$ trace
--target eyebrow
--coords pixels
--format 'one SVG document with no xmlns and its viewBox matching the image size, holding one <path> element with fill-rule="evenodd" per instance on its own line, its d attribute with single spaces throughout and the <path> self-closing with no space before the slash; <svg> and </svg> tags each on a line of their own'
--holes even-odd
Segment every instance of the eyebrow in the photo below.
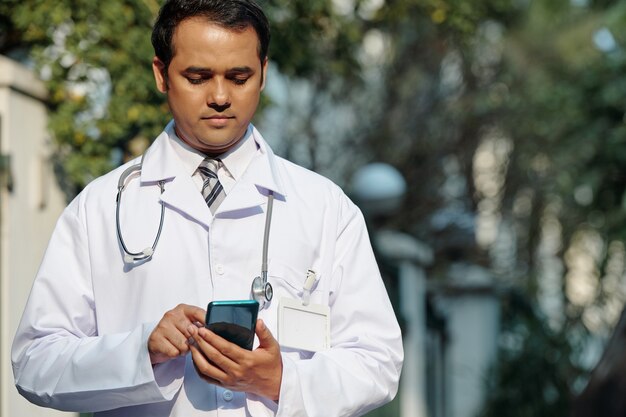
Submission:
<svg viewBox="0 0 626 417">
<path fill-rule="evenodd" d="M 226 73 L 227 75 L 248 74 L 254 74 L 255 70 L 247 66 L 243 66 L 241 67 L 234 67 L 227 70 Z M 186 68 L 183 72 L 185 73 L 198 74 L 213 74 L 214 70 L 207 67 L 203 67 L 191 66 Z"/>
</svg>

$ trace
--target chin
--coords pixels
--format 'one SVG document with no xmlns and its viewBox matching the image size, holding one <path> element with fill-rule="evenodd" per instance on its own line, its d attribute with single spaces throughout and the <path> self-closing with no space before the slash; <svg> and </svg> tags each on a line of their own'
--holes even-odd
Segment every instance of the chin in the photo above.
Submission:
<svg viewBox="0 0 626 417">
<path fill-rule="evenodd" d="M 200 151 L 215 153 L 220 153 L 226 151 L 236 144 L 239 140 L 229 140 L 231 141 L 218 142 L 214 142 L 202 141 L 200 145 L 201 147 Z"/>
</svg>

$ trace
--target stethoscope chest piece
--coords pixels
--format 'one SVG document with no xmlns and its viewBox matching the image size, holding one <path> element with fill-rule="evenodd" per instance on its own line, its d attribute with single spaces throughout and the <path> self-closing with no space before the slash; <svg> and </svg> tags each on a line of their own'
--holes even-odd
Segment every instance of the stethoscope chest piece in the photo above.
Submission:
<svg viewBox="0 0 626 417">
<path fill-rule="evenodd" d="M 267 303 L 271 302 L 273 295 L 273 288 L 271 284 L 265 280 L 260 276 L 256 276 L 253 281 L 251 291 L 253 299 L 259 302 L 261 309 Z"/>
</svg>

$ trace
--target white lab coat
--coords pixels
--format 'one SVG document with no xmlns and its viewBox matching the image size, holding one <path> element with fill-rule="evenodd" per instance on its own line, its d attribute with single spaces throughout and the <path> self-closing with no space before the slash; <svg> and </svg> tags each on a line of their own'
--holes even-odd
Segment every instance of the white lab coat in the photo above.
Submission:
<svg viewBox="0 0 626 417">
<path fill-rule="evenodd" d="M 252 133 L 260 149 L 241 179 L 229 193 L 213 218 L 191 177 L 181 174 L 182 166 L 165 131 L 146 152 L 140 177 L 131 181 L 124 192 L 121 213 L 122 230 L 128 249 L 138 251 L 150 245 L 158 228 L 161 203 L 165 206 L 164 228 L 152 260 L 132 266 L 126 265 L 116 236 L 115 203 L 118 178 L 126 165 L 92 182 L 68 206 L 58 221 L 34 284 L 13 344 L 12 357 L 15 382 L 21 394 L 36 404 L 66 410 L 95 411 L 104 416 L 332 416 L 359 415 L 395 397 L 403 356 L 400 331 L 376 265 L 361 213 L 336 185 L 324 178 L 274 155 L 257 130 Z M 328 305 L 331 313 L 331 348 L 315 353 L 282 348 L 283 375 L 279 403 L 248 394 L 228 391 L 205 382 L 197 376 L 189 355 L 152 367 L 147 350 L 147 338 L 166 311 L 181 303 L 205 307 L 210 300 L 249 299 L 251 281 L 260 271 L 267 190 L 274 190 L 275 198 L 269 244 L 269 280 L 274 286 L 274 301 L 259 314 L 276 337 L 278 300 L 282 297 L 300 299 L 307 269 L 313 269 L 321 276 L 311 295 L 311 302 Z M 166 180 L 164 193 L 160 195 L 158 180 Z"/>
</svg>

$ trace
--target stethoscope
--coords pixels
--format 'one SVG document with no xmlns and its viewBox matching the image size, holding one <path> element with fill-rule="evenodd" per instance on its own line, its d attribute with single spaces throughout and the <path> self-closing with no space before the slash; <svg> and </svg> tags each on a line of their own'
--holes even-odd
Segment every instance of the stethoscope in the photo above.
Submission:
<svg viewBox="0 0 626 417">
<path fill-rule="evenodd" d="M 136 173 L 140 173 L 142 166 L 143 160 L 139 163 L 132 166 L 123 171 L 119 178 L 118 182 L 116 202 L 116 228 L 118 240 L 124 252 L 124 263 L 131 264 L 151 259 L 152 258 L 160 238 L 164 222 L 165 206 L 161 204 L 160 220 L 157 232 L 152 245 L 139 252 L 131 252 L 125 244 L 122 234 L 120 222 L 120 210 L 123 190 L 127 184 L 127 179 Z M 273 299 L 273 290 L 272 286 L 268 281 L 268 251 L 269 235 L 272 215 L 274 196 L 273 191 L 268 190 L 268 200 L 264 232 L 261 272 L 261 275 L 254 278 L 251 287 L 251 298 L 259 302 L 260 308 L 262 308 Z M 164 187 L 165 181 L 161 179 L 158 183 L 161 194 L 164 192 Z"/>
</svg>

